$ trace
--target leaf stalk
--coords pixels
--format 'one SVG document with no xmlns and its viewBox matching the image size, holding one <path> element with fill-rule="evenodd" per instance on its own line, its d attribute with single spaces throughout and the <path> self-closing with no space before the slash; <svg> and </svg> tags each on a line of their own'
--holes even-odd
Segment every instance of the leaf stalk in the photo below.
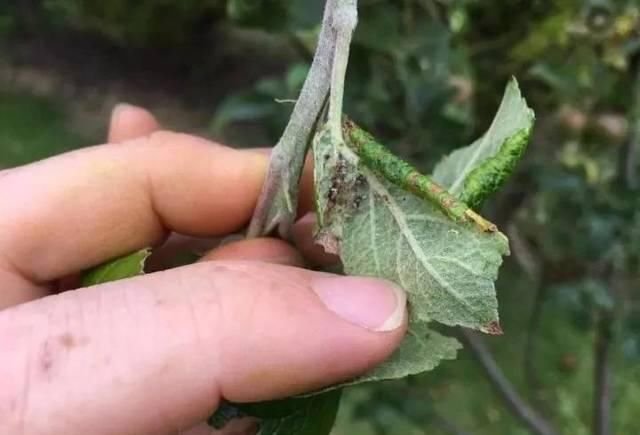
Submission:
<svg viewBox="0 0 640 435">
<path fill-rule="evenodd" d="M 352 120 L 344 120 L 343 130 L 347 143 L 362 160 L 365 165 L 392 183 L 439 207 L 445 214 L 455 221 L 460 222 L 471 222 L 483 232 L 498 232 L 497 226 L 484 218 L 474 211 L 466 204 L 457 198 L 430 177 L 422 174 L 414 167 L 394 155 L 385 147 L 379 143 L 370 134 L 359 127 Z"/>
<path fill-rule="evenodd" d="M 357 25 L 358 20 L 357 5 L 357 0 L 341 0 L 335 11 L 333 22 L 333 27 L 336 37 L 332 74 L 328 118 L 328 124 L 332 134 L 337 138 L 342 138 L 342 130 L 341 126 L 342 122 L 343 110 L 344 90 L 349 59 L 350 49 L 354 31 Z"/>
</svg>

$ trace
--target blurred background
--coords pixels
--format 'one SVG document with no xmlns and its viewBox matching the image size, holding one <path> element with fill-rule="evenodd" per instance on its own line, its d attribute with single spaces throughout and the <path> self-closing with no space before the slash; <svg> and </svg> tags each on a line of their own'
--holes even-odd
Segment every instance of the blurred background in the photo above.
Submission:
<svg viewBox="0 0 640 435">
<path fill-rule="evenodd" d="M 551 433 L 577 435 L 638 434 L 640 430 L 640 259 L 640 0 L 360 0 L 361 24 L 357 31 L 349 75 L 346 107 L 349 114 L 382 138 L 397 152 L 427 173 L 443 154 L 476 138 L 488 127 L 509 77 L 516 75 L 538 118 L 533 142 L 514 179 L 484 210 L 509 234 L 513 252 L 502 272 L 498 287 L 505 336 L 476 342 L 475 348 L 428 374 L 404 381 L 353 389 L 345 395 L 336 435 L 429 434 L 478 435 L 543 433 L 522 421 L 523 408 L 552 429 Z M 284 127 L 312 57 L 324 1 L 315 0 L 1 0 L 0 5 L 0 167 L 11 167 L 105 140 L 109 112 L 118 101 L 139 104 L 152 110 L 166 127 L 199 134 L 239 147 L 273 145 Z M 503 400 L 509 389 L 518 399 Z"/>
</svg>

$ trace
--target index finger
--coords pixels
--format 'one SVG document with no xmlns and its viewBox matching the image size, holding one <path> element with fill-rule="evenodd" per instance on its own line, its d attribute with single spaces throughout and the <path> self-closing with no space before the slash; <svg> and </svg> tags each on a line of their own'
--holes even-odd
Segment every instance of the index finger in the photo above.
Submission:
<svg viewBox="0 0 640 435">
<path fill-rule="evenodd" d="M 74 152 L 10 171 L 0 179 L 0 197 L 3 203 L 0 215 L 0 267 L 4 263 L 34 282 L 45 282 L 93 266 L 111 258 L 161 242 L 169 231 L 196 236 L 212 236 L 226 234 L 240 229 L 248 223 L 260 192 L 269 158 L 262 153 L 239 151 L 187 135 L 160 132 L 115 147 L 99 146 Z"/>
</svg>

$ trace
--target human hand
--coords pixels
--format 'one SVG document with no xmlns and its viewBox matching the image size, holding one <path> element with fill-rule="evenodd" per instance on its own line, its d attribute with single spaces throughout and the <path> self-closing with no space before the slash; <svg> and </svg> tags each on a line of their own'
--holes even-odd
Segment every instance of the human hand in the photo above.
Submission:
<svg viewBox="0 0 640 435">
<path fill-rule="evenodd" d="M 207 418 L 223 399 L 240 403 L 286 397 L 330 385 L 361 374 L 387 358 L 401 341 L 406 325 L 404 292 L 386 281 L 338 276 L 303 269 L 301 253 L 282 241 L 267 239 L 234 242 L 213 250 L 198 264 L 71 292 L 55 292 L 58 281 L 114 257 L 149 246 L 159 246 L 171 232 L 198 237 L 219 237 L 238 231 L 248 223 L 260 191 L 268 163 L 266 153 L 234 150 L 186 135 L 159 131 L 154 117 L 140 109 L 123 106 L 114 115 L 108 144 L 75 152 L 0 173 L 0 433 L 32 435 L 131 435 L 181 433 Z M 304 255 L 312 252 L 308 221 L 297 225 L 297 241 Z"/>
</svg>

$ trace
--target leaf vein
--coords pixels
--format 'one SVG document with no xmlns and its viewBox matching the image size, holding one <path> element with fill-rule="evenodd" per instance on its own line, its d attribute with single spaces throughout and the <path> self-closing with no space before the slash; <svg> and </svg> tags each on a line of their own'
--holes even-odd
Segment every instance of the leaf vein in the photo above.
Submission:
<svg viewBox="0 0 640 435">
<path fill-rule="evenodd" d="M 376 191 L 380 196 L 384 197 L 392 216 L 398 225 L 411 250 L 415 253 L 416 257 L 437 283 L 456 299 L 459 303 L 467 308 L 472 314 L 474 311 L 473 306 L 442 277 L 429 261 L 420 248 L 418 242 L 404 217 L 402 215 L 400 208 L 388 191 L 375 177 L 372 173 L 363 170 L 367 178 L 372 189 Z"/>
</svg>

